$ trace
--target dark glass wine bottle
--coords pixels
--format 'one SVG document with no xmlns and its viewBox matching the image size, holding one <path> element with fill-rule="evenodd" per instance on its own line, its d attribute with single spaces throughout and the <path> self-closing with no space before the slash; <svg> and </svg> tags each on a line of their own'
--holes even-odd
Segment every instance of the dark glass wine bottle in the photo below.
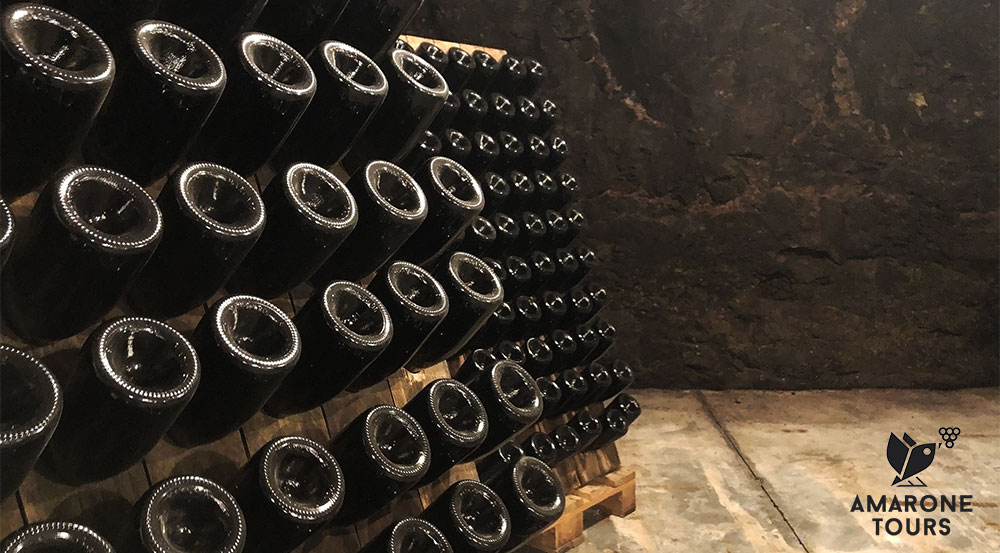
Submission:
<svg viewBox="0 0 1000 553">
<path fill-rule="evenodd" d="M 475 480 L 462 480 L 453 484 L 433 503 L 424 512 L 421 516 L 441 530 L 454 549 L 472 553 L 499 551 L 509 540 L 511 529 L 510 515 L 499 496 L 487 485 Z"/>
<path fill-rule="evenodd" d="M 548 223 L 550 219 L 549 213 L 554 213 L 562 218 L 558 211 L 549 209 L 547 207 L 556 203 L 556 197 L 559 192 L 559 182 L 548 173 L 540 170 L 531 171 L 531 177 L 535 186 L 535 196 L 529 201 L 528 208 L 532 210 L 543 214 Z M 561 224 L 566 225 L 563 219 Z"/>
<path fill-rule="evenodd" d="M 465 166 L 472 153 L 473 147 L 471 140 L 465 135 L 458 130 L 449 128 L 442 133 L 442 156 L 449 158 Z"/>
<path fill-rule="evenodd" d="M 549 374 L 553 359 L 553 354 L 551 348 L 543 341 L 536 337 L 529 337 L 524 342 L 524 347 L 526 359 L 523 367 L 534 376 L 539 376 Z"/>
<path fill-rule="evenodd" d="M 472 351 L 468 356 L 455 374 L 455 379 L 460 381 L 468 386 L 491 368 L 498 360 L 496 356 L 488 349 L 480 348 Z"/>
<path fill-rule="evenodd" d="M 539 297 L 539 301 L 543 311 L 542 322 L 542 326 L 547 329 L 556 328 L 567 314 L 567 305 L 563 295 L 554 291 L 548 290 L 543 292 Z"/>
<path fill-rule="evenodd" d="M 549 98 L 540 98 L 535 102 L 539 109 L 539 118 L 535 126 L 534 131 L 538 134 L 544 136 L 550 132 L 556 123 L 561 117 L 561 109 L 554 101 Z"/>
<path fill-rule="evenodd" d="M 599 419 L 592 416 L 590 412 L 583 408 L 575 414 L 568 424 L 571 428 L 575 430 L 581 441 L 579 448 L 580 451 L 586 451 L 600 436 L 603 432 L 603 428 Z"/>
<path fill-rule="evenodd" d="M 508 132 L 513 131 L 516 111 L 516 107 L 512 101 L 506 96 L 500 93 L 492 93 L 487 97 L 488 111 L 483 118 L 483 129 L 492 133 Z"/>
<path fill-rule="evenodd" d="M 407 366 L 414 355 L 444 319 L 449 310 L 449 299 L 443 287 L 433 276 L 421 267 L 407 262 L 398 261 L 391 264 L 369 284 L 368 289 L 378 297 L 386 308 L 393 323 L 393 338 L 385 349 L 350 386 L 353 391 L 366 388 L 384 380 L 399 369 Z"/>
<path fill-rule="evenodd" d="M 563 248 L 556 248 L 550 256 L 556 264 L 556 273 L 553 278 L 551 285 L 552 288 L 558 291 L 564 291 L 572 287 L 568 283 L 573 281 L 580 267 L 580 262 L 571 250 Z"/>
<path fill-rule="evenodd" d="M 192 148 L 191 158 L 215 162 L 246 176 L 255 173 L 269 161 L 295 127 L 316 93 L 316 77 L 305 58 L 290 46 L 272 36 L 260 33 L 247 33 L 240 36 L 236 47 L 223 51 L 222 55 L 227 64 L 228 85 Z"/>
<path fill-rule="evenodd" d="M 588 394 L 584 401 L 584 405 L 600 401 L 611 386 L 613 381 L 611 374 L 605 366 L 598 362 L 594 361 L 589 363 L 585 368 L 581 369 L 580 373 L 587 382 L 588 386 Z"/>
<path fill-rule="evenodd" d="M 427 218 L 423 223 L 397 252 L 398 258 L 426 266 L 435 261 L 468 226 L 481 211 L 484 204 L 484 198 L 477 180 L 460 163 L 445 157 L 435 157 L 428 161 L 414 176 L 426 195 L 428 208 Z"/>
<path fill-rule="evenodd" d="M 455 89 L 450 88 L 449 93 L 444 102 L 441 109 L 434 119 L 429 127 L 428 131 L 434 133 L 439 133 L 453 126 L 452 123 L 462 104 L 462 100 Z"/>
<path fill-rule="evenodd" d="M 472 151 L 466 162 L 466 167 L 475 175 L 481 175 L 492 167 L 499 155 L 500 149 L 496 141 L 491 135 L 478 131 L 473 134 L 471 139 L 472 145 Z"/>
<path fill-rule="evenodd" d="M 518 340 L 539 329 L 542 317 L 542 310 L 537 300 L 534 296 L 529 296 L 523 295 L 517 297 L 514 302 L 515 320 L 512 332 L 507 336 L 513 339 Z"/>
<path fill-rule="evenodd" d="M 419 424 L 424 429 L 430 444 L 430 466 L 417 485 L 428 484 L 436 480 L 447 471 L 464 460 L 477 449 L 489 433 L 487 415 L 481 400 L 464 384 L 454 379 L 439 379 L 425 387 L 404 408 Z"/>
<path fill-rule="evenodd" d="M 520 95 L 515 98 L 516 111 L 513 129 L 520 133 L 528 133 L 533 131 L 537 124 L 540 115 L 540 111 L 537 105 L 528 97 Z"/>
<path fill-rule="evenodd" d="M 630 423 L 622 412 L 616 408 L 612 408 L 604 411 L 598 419 L 601 423 L 602 431 L 600 435 L 591 443 L 588 449 L 592 451 L 598 450 L 606 445 L 615 441 L 622 437 L 627 433 Z"/>
<path fill-rule="evenodd" d="M 500 93 L 504 94 L 512 98 L 516 96 L 521 89 L 523 80 L 526 78 L 526 68 L 519 58 L 508 54 L 502 57 L 499 61 L 499 66 L 497 74 L 492 83 L 491 90 Z"/>
<path fill-rule="evenodd" d="M 163 21 L 146 20 L 136 24 L 130 32 L 128 54 L 119 59 L 115 83 L 83 147 L 84 159 L 119 171 L 147 187 L 169 172 L 184 158 L 218 101 L 227 83 L 227 73 L 222 61 L 210 45 L 193 33 L 177 25 Z"/>
<path fill-rule="evenodd" d="M 520 233 L 520 229 L 516 221 L 508 215 L 504 213 L 499 212 L 491 215 L 491 220 L 497 232 L 497 238 L 493 246 L 488 252 L 491 256 L 504 257 L 509 254 Z M 505 181 L 500 181 L 505 184 Z"/>
<path fill-rule="evenodd" d="M 540 419 L 547 419 L 560 414 L 558 410 L 560 406 L 562 398 L 562 391 L 559 385 L 547 375 L 536 378 L 536 382 L 541 392 L 543 400 L 543 411 Z"/>
<path fill-rule="evenodd" d="M 519 165 L 522 171 L 531 172 L 541 169 L 549 165 L 550 150 L 548 145 L 542 137 L 533 134 L 529 134 L 521 139 L 525 146 L 525 151 L 520 161 Z"/>
<path fill-rule="evenodd" d="M 586 245 L 578 245 L 573 249 L 573 253 L 578 261 L 578 269 L 566 280 L 562 284 L 563 289 L 573 288 L 582 281 L 598 263 L 598 258 L 596 252 Z"/>
<path fill-rule="evenodd" d="M 594 283 L 588 283 L 581 288 L 587 293 L 596 309 L 594 310 L 600 310 L 605 304 L 607 300 L 608 292 L 602 285 Z"/>
<path fill-rule="evenodd" d="M 555 263 L 546 253 L 537 250 L 532 252 L 526 259 L 532 271 L 532 277 L 531 290 L 536 291 L 541 290 L 549 284 L 556 273 L 556 267 Z"/>
<path fill-rule="evenodd" d="M 555 203 L 550 206 L 554 209 L 563 209 L 575 199 L 580 187 L 579 183 L 575 176 L 569 173 L 561 172 L 558 177 L 559 191 Z"/>
<path fill-rule="evenodd" d="M 505 212 L 517 215 L 519 219 L 523 219 L 523 211 L 531 200 L 535 193 L 535 187 L 534 183 L 528 175 L 517 170 L 513 170 L 508 173 L 507 180 L 511 188 L 511 194 L 503 207 Z M 521 243 L 518 247 L 525 247 Z M 523 241 L 528 239 L 522 236 Z"/>
<path fill-rule="evenodd" d="M 7 553 L 115 553 L 115 549 L 106 539 L 90 528 L 73 522 L 39 522 L 22 527 L 11 533 L 0 542 L 0 549 Z"/>
<path fill-rule="evenodd" d="M 420 519 L 412 518 L 406 518 L 392 524 L 379 535 L 375 537 L 371 543 L 362 549 L 360 553 L 454 553 L 453 549 L 442 532 L 430 523 Z"/>
<path fill-rule="evenodd" d="M 263 197 L 267 220 L 261 236 L 228 281 L 227 287 L 229 291 L 273 298 L 285 293 L 310 278 L 340 246 L 356 226 L 358 218 L 358 206 L 347 186 L 327 170 L 309 163 L 297 163 L 276 174 L 264 192 Z"/>
<path fill-rule="evenodd" d="M 481 216 L 476 216 L 473 220 L 472 224 L 467 228 L 462 238 L 454 248 L 460 251 L 464 251 L 477 256 L 484 255 L 491 248 L 497 237 L 496 229 L 489 220 Z"/>
<path fill-rule="evenodd" d="M 577 350 L 576 355 L 571 361 L 572 366 L 578 366 L 583 364 L 593 350 L 598 347 L 600 340 L 600 336 L 593 326 L 585 325 L 582 324 L 566 330 L 572 334 L 577 344 Z"/>
<path fill-rule="evenodd" d="M 611 324 L 602 320 L 598 320 L 593 327 L 598 336 L 598 343 L 594 349 L 581 361 L 585 363 L 596 360 L 606 353 L 608 349 L 612 347 L 616 339 L 616 328 Z"/>
<path fill-rule="evenodd" d="M 4 460 L 0 467 L 0 498 L 5 498 L 14 492 L 31 470 L 51 437 L 61 416 L 63 405 L 63 394 L 59 384 L 51 372 L 36 358 L 17 348 L 0 343 L 0 380 L 4 384 L 0 388 L 0 452 Z"/>
<path fill-rule="evenodd" d="M 339 511 L 343 502 L 345 486 L 344 478 L 338 462 L 321 444 L 299 436 L 285 436 L 270 441 L 257 452 L 235 478 L 233 493 L 245 516 L 247 528 L 245 553 L 286 553 L 297 547 L 313 533 L 325 526 Z"/>
<path fill-rule="evenodd" d="M 492 55 L 482 50 L 474 50 L 472 56 L 475 63 L 476 67 L 466 84 L 467 89 L 472 89 L 481 93 L 488 91 L 499 70 L 499 63 Z"/>
<path fill-rule="evenodd" d="M 158 17 L 184 27 L 204 39 L 219 51 L 232 48 L 241 34 L 251 30 L 261 14 L 268 0 L 217 0 L 210 2 L 203 0 L 162 0 Z"/>
<path fill-rule="evenodd" d="M 503 264 L 507 277 L 504 283 L 504 296 L 510 298 L 515 298 L 528 289 L 531 282 L 531 270 L 527 263 L 523 258 L 512 255 L 503 260 Z"/>
<path fill-rule="evenodd" d="M 334 279 L 359 280 L 377 270 L 388 260 L 425 220 L 428 211 L 427 200 L 422 189 L 410 175 L 397 166 L 384 161 L 373 161 L 349 180 L 347 185 L 358 205 L 358 222 L 353 231 L 322 267 L 312 276 L 313 285 L 322 286 Z"/>
<path fill-rule="evenodd" d="M 473 73 L 477 69 L 477 64 L 470 53 L 459 47 L 455 46 L 448 49 L 449 63 L 444 72 L 444 76 L 449 85 L 449 88 L 453 90 L 464 90 Z"/>
<path fill-rule="evenodd" d="M 600 401 L 605 401 L 629 388 L 634 382 L 634 374 L 633 369 L 624 361 L 619 359 L 612 362 L 610 373 L 612 381 L 608 388 L 596 399 Z"/>
<path fill-rule="evenodd" d="M 522 366 L 525 360 L 525 355 L 524 351 L 518 343 L 508 340 L 504 340 L 497 344 L 494 351 L 499 360 L 507 360 Z"/>
<path fill-rule="evenodd" d="M 393 336 L 393 326 L 388 311 L 376 296 L 356 283 L 345 281 L 333 281 L 313 295 L 299 311 L 294 320 L 302 339 L 302 354 L 297 365 L 286 377 L 266 405 L 266 411 L 275 417 L 305 411 L 319 406 L 346 389 L 386 348 Z"/>
<path fill-rule="evenodd" d="M 373 59 L 380 59 L 393 45 L 403 30 L 410 22 L 423 2 L 423 0 L 351 0 L 331 31 L 331 36 L 336 39 L 354 45 Z"/>
<path fill-rule="evenodd" d="M 542 461 L 530 456 L 523 456 L 498 479 L 495 488 L 510 513 L 512 522 L 512 536 L 502 551 L 509 551 L 517 548 L 535 534 L 559 518 L 565 509 L 565 492 L 556 474 Z"/>
<path fill-rule="evenodd" d="M 242 511 L 235 498 L 216 482 L 199 476 L 186 475 L 172 477 L 162 480 L 145 493 L 133 509 L 127 537 L 118 545 L 117 550 L 139 553 L 155 553 L 181 551 L 223 553 L 241 553 L 246 543 L 248 527 Z"/>
<path fill-rule="evenodd" d="M 515 320 L 515 313 L 510 301 L 505 301 L 491 314 L 489 319 L 484 325 L 480 331 L 469 343 L 474 346 L 492 347 L 508 335 Z"/>
<path fill-rule="evenodd" d="M 520 366 L 512 361 L 500 360 L 488 372 L 472 383 L 472 388 L 484 405 L 489 418 L 489 435 L 473 455 L 478 459 L 493 452 L 503 443 L 538 420 L 542 411 L 542 403 L 541 394 L 533 378 Z"/>
<path fill-rule="evenodd" d="M 326 39 L 330 36 L 333 28 L 350 0 L 266 0 L 266 5 L 254 24 L 254 29 L 281 39 L 303 54 L 308 55 Z"/>
<path fill-rule="evenodd" d="M 594 312 L 594 307 L 590 296 L 581 289 L 575 288 L 564 296 L 567 303 L 567 314 L 563 321 L 563 325 L 567 327 L 574 325 L 583 324 L 591 318 Z"/>
<path fill-rule="evenodd" d="M 410 45 L 408 41 L 402 38 L 397 38 L 394 43 L 391 49 L 395 50 L 396 49 L 402 49 L 411 52 L 415 52 L 414 48 Z"/>
<path fill-rule="evenodd" d="M 520 158 L 524 155 L 524 145 L 515 135 L 509 132 L 501 130 L 493 133 L 498 143 L 500 150 L 494 169 L 502 173 L 518 167 Z M 517 212 L 512 210 L 511 213 Z"/>
<path fill-rule="evenodd" d="M 557 247 L 566 247 L 575 239 L 576 239 L 587 226 L 587 220 L 583 213 L 576 209 L 572 208 L 568 208 L 563 211 L 563 215 L 568 227 L 568 231 L 561 243 L 553 244 Z"/>
<path fill-rule="evenodd" d="M 463 132 L 472 133 L 480 130 L 482 126 L 482 122 L 486 117 L 490 108 L 486 99 L 473 89 L 466 89 L 459 92 L 461 104 L 452 122 L 451 126 Z"/>
<path fill-rule="evenodd" d="M 519 92 L 527 97 L 534 97 L 547 77 L 549 72 L 544 65 L 536 59 L 529 57 L 525 57 L 520 60 L 525 67 L 526 73 L 525 77 L 521 83 Z"/>
<path fill-rule="evenodd" d="M 614 410 L 620 411 L 624 416 L 630 426 L 641 414 L 641 406 L 635 398 L 629 394 L 624 392 L 617 395 L 608 405 L 605 411 Z"/>
<path fill-rule="evenodd" d="M 550 436 L 543 432 L 536 432 L 531 434 L 520 444 L 526 455 L 539 459 L 549 466 L 554 465 L 557 461 L 558 452 L 556 444 Z"/>
<path fill-rule="evenodd" d="M 3 183 L 2 198 L 12 200 L 39 188 L 76 156 L 108 93 L 116 72 L 115 60 L 105 42 L 86 24 L 64 12 L 38 4 L 18 4 L 5 7 L 0 16 L 2 30 L 0 52 L 0 70 L 4 100 L 0 105 L 0 118 L 3 122 L 0 132 L 0 179 Z"/>
<path fill-rule="evenodd" d="M 441 155 L 443 145 L 441 139 L 430 130 L 427 130 L 421 139 L 400 163 L 400 165 L 407 173 L 414 173 L 430 159 Z"/>
<path fill-rule="evenodd" d="M 476 461 L 477 474 L 479 475 L 480 481 L 486 484 L 491 484 L 494 482 L 512 467 L 525 453 L 520 446 L 512 441 L 506 441 L 496 451 Z"/>
<path fill-rule="evenodd" d="M 555 428 L 549 435 L 556 447 L 556 455 L 552 465 L 557 464 L 571 457 L 582 449 L 582 440 L 576 430 L 569 425 L 564 424 Z"/>
<path fill-rule="evenodd" d="M 412 362 L 416 367 L 427 366 L 451 358 L 460 353 L 502 302 L 505 294 L 498 278 L 483 260 L 464 252 L 455 252 L 435 271 L 435 276 L 445 289 L 449 297 L 450 306 L 448 315 L 414 357 Z"/>
<path fill-rule="evenodd" d="M 4 266 L 9 255 L 14 241 L 14 221 L 13 216 L 6 202 L 0 199 L 0 269 Z"/>
<path fill-rule="evenodd" d="M 124 54 L 123 48 L 127 43 L 129 31 L 137 21 L 154 18 L 162 0 L 106 0 L 99 2 L 87 0 L 45 0 L 44 4 L 71 14 L 95 31 L 110 47 L 116 58 Z M 3 5 L 15 3 L 17 0 L 2 0 Z"/>
<path fill-rule="evenodd" d="M 378 405 L 367 410 L 350 423 L 332 442 L 329 449 L 340 462 L 346 483 L 344 504 L 335 519 L 340 524 L 355 522 L 372 514 L 389 503 L 392 499 L 410 489 L 425 475 L 430 465 L 431 451 L 427 435 L 414 418 L 401 409 L 386 405 Z"/>
<path fill-rule="evenodd" d="M 589 390 L 587 382 L 577 370 L 571 368 L 564 370 L 555 376 L 555 381 L 559 386 L 563 394 L 562 399 L 556 411 L 562 413 L 581 407 L 585 404 Z"/>
<path fill-rule="evenodd" d="M 139 314 L 162 318 L 177 316 L 203 304 L 224 285 L 260 237 L 265 225 L 264 204 L 255 187 L 230 169 L 212 163 L 192 163 L 179 168 L 170 178 L 157 199 L 157 205 L 163 214 L 164 226 L 163 239 L 129 291 L 129 303 Z"/>
<path fill-rule="evenodd" d="M 577 346 L 575 338 L 568 333 L 560 329 L 557 329 L 550 332 L 546 338 L 546 342 L 553 351 L 553 361 L 551 365 L 552 370 L 552 374 L 573 367 L 572 362 L 576 356 Z"/>
<path fill-rule="evenodd" d="M 138 462 L 151 450 L 179 416 L 194 394 L 201 377 L 202 368 L 194 348 L 179 332 L 163 323 L 150 319 L 135 317 L 118 317 L 103 323 L 89 337 L 80 353 L 79 360 L 66 380 L 64 415 L 42 457 L 63 481 L 73 484 L 100 480 L 116 474 Z"/>
<path fill-rule="evenodd" d="M 308 58 L 317 80 L 317 89 L 312 101 L 275 157 L 276 165 L 281 167 L 305 161 L 329 168 L 343 158 L 374 119 L 376 113 L 387 99 L 389 92 L 389 81 L 381 68 L 366 55 L 351 45 L 334 41 L 326 41 Z"/>
<path fill-rule="evenodd" d="M 395 50 L 378 62 L 389 85 L 387 96 L 367 127 L 361 133 L 342 162 L 345 169 L 352 174 L 372 160 L 384 159 L 395 163 L 405 158 L 420 139 L 440 110 L 449 92 L 447 84 L 437 70 L 415 54 L 402 50 Z"/>
<path fill-rule="evenodd" d="M 571 151 L 568 142 L 561 135 L 551 135 L 548 144 L 550 153 L 542 168 L 550 172 L 555 172 L 559 169 L 569 156 Z"/>
<path fill-rule="evenodd" d="M 449 56 L 440 48 L 434 44 L 426 41 L 419 44 L 414 52 L 426 61 L 440 73 L 444 74 L 449 64 Z M 448 87 L 451 88 L 451 82 Z"/>
<path fill-rule="evenodd" d="M 80 332 L 107 314 L 118 301 L 137 273 L 146 263 L 161 238 L 163 223 L 162 215 L 151 197 L 134 182 L 120 174 L 99 167 L 81 167 L 60 173 L 35 203 L 28 222 L 20 232 L 3 275 L 3 313 L 12 331 L 27 341 L 35 343 L 65 338 Z"/>
<path fill-rule="evenodd" d="M 298 331 L 287 315 L 274 305 L 257 297 L 242 295 L 227 297 L 215 303 L 202 318 L 194 332 L 191 341 L 198 354 L 202 367 L 201 381 L 192 399 L 171 428 L 170 437 L 181 446 L 192 446 L 211 442 L 234 432 L 260 410 L 298 361 L 301 353 L 301 342 Z"/>
</svg>

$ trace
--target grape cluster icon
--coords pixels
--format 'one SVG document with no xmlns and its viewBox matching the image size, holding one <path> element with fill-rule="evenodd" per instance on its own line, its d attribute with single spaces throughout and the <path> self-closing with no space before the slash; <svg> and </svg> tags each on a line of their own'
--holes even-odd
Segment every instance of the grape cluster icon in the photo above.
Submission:
<svg viewBox="0 0 1000 553">
<path fill-rule="evenodd" d="M 947 448 L 952 448 L 959 435 L 961 431 L 959 427 L 939 427 L 939 433 L 944 441 Z"/>
</svg>

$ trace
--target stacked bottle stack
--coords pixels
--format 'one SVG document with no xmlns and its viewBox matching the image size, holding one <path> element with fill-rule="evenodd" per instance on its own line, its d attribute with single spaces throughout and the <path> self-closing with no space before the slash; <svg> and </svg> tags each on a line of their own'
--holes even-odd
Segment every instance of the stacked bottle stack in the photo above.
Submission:
<svg viewBox="0 0 1000 553">
<path fill-rule="evenodd" d="M 69 366 L 48 366 L 22 348 L 0 345 L 4 428 L 0 438 L 2 496 L 11 495 L 37 464 L 63 484 L 81 485 L 110 477 L 138 464 L 163 438 L 184 448 L 208 444 L 230 435 L 261 410 L 276 418 L 307 412 L 342 394 L 363 392 L 403 367 L 412 372 L 469 353 L 456 378 L 435 380 L 404 406 L 374 405 L 325 444 L 297 436 L 278 437 L 260 449 L 232 481 L 216 483 L 199 475 L 171 477 L 154 485 L 135 506 L 128 525 L 105 537 L 77 523 L 55 521 L 27 526 L 5 538 L 2 551 L 59 540 L 89 544 L 93 551 L 146 551 L 291 551 L 319 529 L 361 521 L 416 486 L 431 483 L 457 464 L 479 461 L 482 482 L 458 481 L 418 518 L 399 520 L 367 546 L 374 553 L 407 539 L 419 551 L 509 551 L 560 516 L 566 493 L 551 466 L 620 438 L 640 409 L 626 393 L 632 372 L 623 361 L 604 369 L 602 355 L 614 340 L 614 327 L 595 317 L 608 294 L 585 280 L 596 254 L 576 240 L 585 218 L 570 206 L 577 180 L 558 169 L 569 151 L 553 129 L 559 109 L 536 96 L 546 68 L 532 60 L 453 49 L 446 54 L 423 43 L 416 54 L 397 39 L 420 1 L 328 1 L 162 2 L 91 3 L 3 4 L 2 196 L 9 201 L 34 202 L 29 216 L 17 221 L 0 201 L 0 252 L 4 326 L 30 345 L 48 344 L 84 333 L 87 341 Z M 272 300 L 307 282 L 315 288 L 311 298 L 291 319 Z M 187 336 L 166 322 L 201 309 L 213 302 Z M 549 434 L 524 436 L 539 419 L 563 416 L 570 421 Z M 597 418 L 586 407 L 611 399 Z M 126 316 L 108 316 L 117 305 Z M 273 174 L 261 188 L 259 174 Z"/>
</svg>

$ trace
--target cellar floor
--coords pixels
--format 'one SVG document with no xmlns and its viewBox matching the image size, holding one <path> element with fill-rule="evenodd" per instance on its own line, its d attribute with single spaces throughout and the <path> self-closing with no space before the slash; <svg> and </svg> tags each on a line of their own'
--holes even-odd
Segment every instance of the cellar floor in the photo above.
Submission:
<svg viewBox="0 0 1000 553">
<path fill-rule="evenodd" d="M 781 392 L 735 391 L 722 392 L 637 390 L 634 394 L 643 406 L 643 415 L 619 445 L 622 461 L 637 472 L 638 508 L 625 519 L 609 518 L 588 528 L 585 542 L 572 553 L 757 552 L 1000 552 L 1000 389 L 973 389 L 956 391 L 878 390 Z M 887 444 L 891 432 L 902 438 L 905 431 L 920 445 L 934 443 L 933 463 L 917 475 L 927 487 L 892 486 L 896 472 L 887 460 Z M 898 496 L 904 507 L 906 494 L 928 503 L 924 496 L 959 496 L 971 493 L 967 512 L 866 513 L 850 511 L 856 495 L 862 499 Z M 895 536 L 887 535 L 883 526 L 876 535 L 874 518 L 902 520 L 902 532 Z M 940 427 L 960 427 L 952 448 L 937 445 Z M 949 535 L 924 535 L 930 518 L 939 531 L 942 517 L 949 519 Z M 920 536 L 907 536 L 907 517 L 913 531 L 920 517 Z"/>
</svg>

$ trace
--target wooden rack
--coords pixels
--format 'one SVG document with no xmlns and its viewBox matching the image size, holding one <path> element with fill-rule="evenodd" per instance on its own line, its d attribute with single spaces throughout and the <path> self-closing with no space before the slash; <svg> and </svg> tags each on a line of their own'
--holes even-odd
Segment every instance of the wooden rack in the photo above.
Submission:
<svg viewBox="0 0 1000 553">
<path fill-rule="evenodd" d="M 275 437 L 290 435 L 305 436 L 327 445 L 345 425 L 371 406 L 382 404 L 403 406 L 426 385 L 437 379 L 451 377 L 460 365 L 460 358 L 428 368 L 415 374 L 402 368 L 383 382 L 359 392 L 345 392 L 312 411 L 278 419 L 259 412 L 238 431 L 207 445 L 184 449 L 162 439 L 142 461 L 108 480 L 68 487 L 33 470 L 18 490 L 0 504 L 0 538 L 25 524 L 49 520 L 73 521 L 88 525 L 104 535 L 114 535 L 126 523 L 131 507 L 150 486 L 167 477 L 186 474 L 201 475 L 227 485 L 255 451 Z M 527 545 L 526 550 L 564 551 L 581 540 L 583 511 L 596 505 L 611 506 L 610 512 L 621 517 L 634 509 L 634 474 L 622 468 L 613 442 L 596 452 L 581 453 L 554 467 L 568 493 L 566 515 Z M 354 553 L 395 520 L 418 515 L 455 481 L 478 478 L 474 462 L 455 466 L 436 481 L 403 495 L 366 520 L 344 527 L 332 527 L 316 532 L 297 552 Z M 59 376 L 61 369 L 72 366 L 93 326 L 76 336 L 37 348 L 19 342 L 4 328 L 0 327 L 5 342 L 24 349 L 39 358 Z M 304 284 L 272 302 L 293 317 L 313 292 L 312 285 Z M 219 292 L 204 307 L 166 322 L 188 337 L 211 304 L 224 296 Z M 19 199 L 10 207 L 18 222 L 25 221 L 39 194 L 33 193 Z M 519 439 L 536 430 L 548 431 L 569 419 L 565 416 L 540 423 L 527 430 Z M 483 49 L 500 58 L 505 51 L 436 40 L 431 41 L 446 49 L 456 45 L 469 49 Z M 264 169 L 249 180 L 260 188 L 274 175 Z M 132 314 L 123 301 L 105 319 Z M 163 185 L 163 180 L 148 189 L 154 199 Z M 414 47 L 427 39 L 403 36 Z M 601 406 L 591 406 L 596 415 Z"/>
</svg>

